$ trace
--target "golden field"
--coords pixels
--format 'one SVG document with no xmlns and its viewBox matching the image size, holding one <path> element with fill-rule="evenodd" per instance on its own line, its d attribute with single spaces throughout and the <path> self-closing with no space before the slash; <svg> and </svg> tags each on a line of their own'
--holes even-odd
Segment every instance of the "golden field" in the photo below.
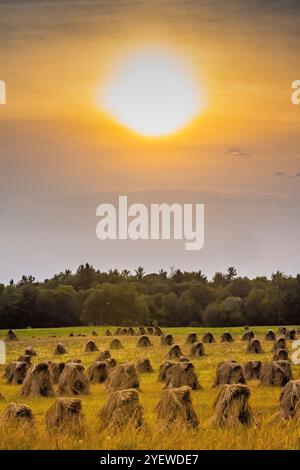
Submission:
<svg viewBox="0 0 300 470">
<path fill-rule="evenodd" d="M 265 354 L 250 354 L 245 352 L 247 343 L 239 340 L 244 328 L 209 328 L 216 338 L 216 343 L 205 345 L 206 357 L 193 360 L 202 390 L 192 392 L 192 400 L 201 425 L 197 430 L 179 428 L 166 431 L 159 428 L 156 418 L 155 407 L 159 400 L 164 384 L 157 381 L 159 366 L 164 360 L 169 348 L 160 346 L 160 337 L 150 336 L 153 348 L 136 348 L 138 337 L 120 336 L 124 349 L 110 352 L 118 362 L 135 362 L 139 358 L 148 357 L 154 369 L 153 373 L 140 374 L 140 399 L 143 406 L 147 425 L 142 430 L 126 429 L 118 433 L 99 432 L 98 411 L 108 395 L 103 384 L 91 385 L 91 395 L 81 397 L 87 428 L 85 435 L 79 439 L 63 435 L 55 437 L 46 432 L 44 421 L 45 414 L 56 398 L 25 398 L 17 396 L 21 386 L 7 385 L 3 377 L 5 366 L 0 365 L 0 392 L 6 397 L 6 401 L 0 401 L 0 414 L 9 402 L 25 403 L 32 408 L 35 418 L 35 427 L 25 433 L 23 429 L 0 429 L 0 449 L 9 449 L 136 449 L 189 449 L 300 449 L 300 427 L 296 422 L 270 423 L 270 418 L 279 410 L 280 387 L 261 387 L 258 381 L 248 381 L 251 391 L 250 404 L 259 423 L 257 427 L 238 427 L 226 429 L 212 427 L 209 422 L 213 414 L 213 404 L 219 389 L 212 388 L 217 364 L 227 359 L 234 359 L 242 364 L 251 359 L 258 359 L 265 362 L 272 359 L 272 342 L 262 340 L 269 327 L 254 327 L 252 330 L 261 341 Z M 88 339 L 94 339 L 100 351 L 108 348 L 111 338 L 103 335 L 107 327 L 73 327 L 74 328 L 15 330 L 20 341 L 7 343 L 7 363 L 17 359 L 29 345 L 33 346 L 39 356 L 33 358 L 33 362 L 52 361 L 60 362 L 70 359 L 81 359 L 84 365 L 88 366 L 95 360 L 99 353 L 83 353 L 84 347 Z M 202 328 L 163 328 L 164 332 L 173 334 L 175 342 L 179 344 L 184 354 L 189 355 L 190 345 L 185 344 L 186 334 L 192 331 L 197 332 L 199 341 L 207 330 Z M 68 354 L 61 356 L 54 356 L 53 351 L 59 341 L 68 349 Z M 234 343 L 220 343 L 220 336 L 223 331 L 230 331 L 234 337 Z M 300 378 L 299 366 L 292 365 L 294 379 Z M 70 332 L 76 333 L 85 333 L 88 337 L 69 337 Z M 91 337 L 91 333 L 94 329 L 99 333 L 99 337 Z M 0 331 L 0 338 L 5 337 L 6 331 Z M 291 340 L 287 346 L 291 354 Z M 275 333 L 278 327 L 270 327 Z M 108 327 L 113 332 L 116 327 Z"/>
</svg>

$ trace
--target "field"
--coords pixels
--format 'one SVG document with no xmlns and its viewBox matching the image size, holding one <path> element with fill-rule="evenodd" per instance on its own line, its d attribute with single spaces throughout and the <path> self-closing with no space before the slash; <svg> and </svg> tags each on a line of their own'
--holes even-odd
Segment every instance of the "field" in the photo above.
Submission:
<svg viewBox="0 0 300 470">
<path fill-rule="evenodd" d="M 34 430 L 24 433 L 19 429 L 0 429 L 0 449 L 152 449 L 300 449 L 300 428 L 293 422 L 271 424 L 269 420 L 278 410 L 279 387 L 263 387 L 256 381 L 247 382 L 251 389 L 250 404 L 259 423 L 257 427 L 245 428 L 241 426 L 235 428 L 223 429 L 212 427 L 209 421 L 213 414 L 213 404 L 218 392 L 218 388 L 212 388 L 217 364 L 226 359 L 233 359 L 243 364 L 250 359 L 271 360 L 273 355 L 271 351 L 272 342 L 262 341 L 268 327 L 253 327 L 255 334 L 261 341 L 265 354 L 246 354 L 246 343 L 240 340 L 243 328 L 233 328 L 229 330 L 235 338 L 233 343 L 220 343 L 220 336 L 224 330 L 220 328 L 209 329 L 215 336 L 216 344 L 205 344 L 206 357 L 193 360 L 202 390 L 192 392 L 192 400 L 200 422 L 199 430 L 177 429 L 162 431 L 158 426 L 154 410 L 164 385 L 157 380 L 159 366 L 164 360 L 169 347 L 160 347 L 160 337 L 150 336 L 153 348 L 136 348 L 137 337 L 120 336 L 124 349 L 111 352 L 112 356 L 119 362 L 134 362 L 139 358 L 145 357 L 149 358 L 155 371 L 151 373 L 140 374 L 140 398 L 144 409 L 147 426 L 139 431 L 128 429 L 113 435 L 107 432 L 99 433 L 97 414 L 107 395 L 104 385 L 91 385 L 91 395 L 82 397 L 83 410 L 86 417 L 87 429 L 85 436 L 76 439 L 66 436 L 52 437 L 45 431 L 44 415 L 55 399 L 51 398 L 42 398 L 26 399 L 18 397 L 19 386 L 7 385 L 3 376 L 5 365 L 0 366 L 0 391 L 6 398 L 6 402 L 0 401 L 0 414 L 8 402 L 24 403 L 32 407 L 36 420 Z M 15 360 L 23 353 L 26 347 L 32 345 L 39 355 L 33 361 L 63 361 L 74 358 L 81 359 L 85 366 L 89 366 L 95 359 L 99 353 L 83 353 L 84 346 L 91 337 L 92 327 L 72 327 L 74 328 L 14 330 L 20 340 L 7 344 L 7 362 Z M 202 328 L 165 328 L 164 332 L 173 334 L 176 343 L 180 345 L 184 354 L 188 355 L 190 346 L 184 343 L 188 332 L 196 331 L 200 339 L 206 330 Z M 100 350 L 107 349 L 111 338 L 104 336 L 105 327 L 97 327 L 98 337 L 92 337 Z M 53 355 L 54 348 L 59 341 L 69 350 L 67 355 L 57 357 Z M 293 378 L 300 378 L 299 366 L 293 365 Z M 76 333 L 85 333 L 88 337 L 69 337 L 70 332 Z M 6 331 L 0 331 L 0 338 L 5 337 Z M 291 353 L 291 341 L 287 345 Z M 109 327 L 113 332 L 116 327 Z"/>
</svg>

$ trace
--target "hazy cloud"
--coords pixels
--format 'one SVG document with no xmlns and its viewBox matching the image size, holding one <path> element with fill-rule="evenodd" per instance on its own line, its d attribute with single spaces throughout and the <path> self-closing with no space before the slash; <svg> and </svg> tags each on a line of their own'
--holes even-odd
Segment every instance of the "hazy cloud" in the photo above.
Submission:
<svg viewBox="0 0 300 470">
<path fill-rule="evenodd" d="M 300 177 L 300 172 L 297 172 L 293 174 L 288 174 L 284 172 L 280 171 L 279 171 L 274 174 L 277 176 L 281 176 L 289 178 L 295 178 Z"/>
<path fill-rule="evenodd" d="M 227 150 L 227 154 L 234 157 L 243 157 L 247 158 L 251 156 L 251 154 L 242 150 L 242 149 L 236 147 L 232 147 Z"/>
</svg>

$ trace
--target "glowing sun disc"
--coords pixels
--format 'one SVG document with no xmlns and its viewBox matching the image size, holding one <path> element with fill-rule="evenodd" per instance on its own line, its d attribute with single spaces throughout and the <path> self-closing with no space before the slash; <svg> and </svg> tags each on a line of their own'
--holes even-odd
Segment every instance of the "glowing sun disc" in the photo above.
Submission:
<svg viewBox="0 0 300 470">
<path fill-rule="evenodd" d="M 147 136 L 160 136 L 173 133 L 187 125 L 204 107 L 203 101 L 199 87 L 194 82 L 184 64 L 170 55 L 157 52 L 142 51 L 127 58 L 121 65 L 110 80 L 108 84 L 100 88 L 97 92 L 97 104 L 118 122 L 139 134 Z"/>
</svg>

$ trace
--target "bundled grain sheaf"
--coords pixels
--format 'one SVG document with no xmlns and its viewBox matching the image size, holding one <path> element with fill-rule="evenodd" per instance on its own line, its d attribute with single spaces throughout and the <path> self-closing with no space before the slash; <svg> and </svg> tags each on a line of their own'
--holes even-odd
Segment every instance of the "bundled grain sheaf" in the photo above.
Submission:
<svg viewBox="0 0 300 470">
<path fill-rule="evenodd" d="M 261 385 L 268 386 L 276 386 L 283 387 L 292 379 L 292 375 L 291 366 L 289 361 L 273 361 L 268 363 L 263 364 L 260 377 Z"/>
<path fill-rule="evenodd" d="M 84 352 L 96 352 L 100 350 L 98 348 L 94 341 L 90 340 L 92 341 L 88 341 L 85 346 Z"/>
<path fill-rule="evenodd" d="M 123 349 L 123 346 L 121 342 L 118 338 L 114 338 L 110 343 L 109 348 L 110 346 L 110 349 L 118 350 L 119 349 Z"/>
<path fill-rule="evenodd" d="M 199 383 L 195 370 L 194 366 L 191 362 L 185 363 L 180 362 L 170 369 L 167 375 L 166 380 L 166 384 L 165 388 L 178 388 L 184 386 L 189 386 L 193 390 L 199 390 L 202 388 Z"/>
<path fill-rule="evenodd" d="M 139 388 L 139 381 L 136 369 L 134 364 L 118 364 L 111 372 L 108 378 L 106 383 L 106 387 L 109 392 L 112 392 L 120 390 L 125 390 L 133 388 Z"/>
<path fill-rule="evenodd" d="M 30 407 L 24 404 L 10 403 L 4 410 L 0 418 L 0 422 L 1 426 L 5 427 L 15 427 L 21 425 L 27 425 L 32 426 L 34 423 L 34 418 L 32 410 Z"/>
<path fill-rule="evenodd" d="M 65 367 L 65 362 L 56 363 L 52 362 L 49 363 L 49 368 L 51 376 L 52 382 L 53 384 L 57 384 L 60 376 Z"/>
<path fill-rule="evenodd" d="M 152 327 L 147 327 L 147 332 L 149 335 L 153 335 L 154 333 L 154 328 Z"/>
<path fill-rule="evenodd" d="M 147 358 L 142 358 L 137 361 L 136 366 L 137 371 L 141 373 L 147 372 L 153 372 L 153 369 L 150 360 Z"/>
<path fill-rule="evenodd" d="M 141 427 L 144 423 L 143 409 L 140 403 L 138 390 L 133 389 L 128 389 L 124 390 L 120 390 L 110 393 L 110 394 L 101 408 L 98 415 L 100 422 L 100 432 L 106 428 L 111 429 L 115 432 L 121 429 L 125 426 L 133 426 L 137 428 Z"/>
<path fill-rule="evenodd" d="M 29 365 L 31 365 L 31 356 L 25 355 L 23 355 L 19 357 L 17 361 L 18 362 L 25 362 Z"/>
<path fill-rule="evenodd" d="M 127 334 L 130 336 L 135 336 L 136 334 L 135 330 L 131 327 L 129 327 L 128 330 Z"/>
<path fill-rule="evenodd" d="M 98 383 L 102 383 L 106 381 L 108 376 L 108 371 L 109 369 L 107 363 L 105 362 L 96 361 L 89 367 L 87 371 L 87 375 L 89 382 L 94 384 Z"/>
<path fill-rule="evenodd" d="M 244 375 L 242 366 L 238 363 L 233 361 L 226 361 L 221 363 L 217 366 L 215 382 L 214 383 L 214 387 L 225 384 L 245 384 L 246 382 Z"/>
<path fill-rule="evenodd" d="M 197 343 L 193 343 L 190 352 L 190 357 L 197 358 L 197 357 L 201 357 L 205 356 L 205 350 L 203 344 L 200 342 L 195 342 Z"/>
<path fill-rule="evenodd" d="M 112 334 L 110 330 L 108 328 L 105 333 L 105 336 L 112 336 Z"/>
<path fill-rule="evenodd" d="M 170 370 L 170 368 L 176 365 L 176 363 L 171 361 L 166 361 L 165 363 L 161 364 L 159 371 L 159 375 L 158 380 L 161 381 L 165 381 L 169 370 Z"/>
<path fill-rule="evenodd" d="M 117 336 L 121 334 L 122 329 L 120 327 L 116 329 L 114 333 L 114 336 Z"/>
<path fill-rule="evenodd" d="M 14 384 L 18 385 L 22 384 L 25 379 L 27 373 L 29 369 L 29 365 L 25 362 L 21 362 L 17 361 L 18 362 L 12 362 L 7 365 L 4 376 L 7 380 L 7 384 Z"/>
<path fill-rule="evenodd" d="M 7 333 L 5 339 L 4 337 L 4 341 L 8 342 L 13 341 L 18 341 L 18 339 L 16 335 L 13 330 L 9 329 Z"/>
<path fill-rule="evenodd" d="M 140 326 L 139 329 L 139 335 L 146 335 L 147 334 L 146 329 L 142 326 Z"/>
<path fill-rule="evenodd" d="M 111 358 L 106 359 L 105 361 L 107 364 L 109 373 L 113 368 L 115 368 L 117 364 L 117 363 L 116 359 L 109 357 Z"/>
<path fill-rule="evenodd" d="M 89 394 L 89 382 L 84 372 L 84 366 L 79 363 L 70 362 L 66 364 L 66 365 L 58 380 L 58 394 L 62 396 L 75 396 L 83 394 L 84 395 Z"/>
<path fill-rule="evenodd" d="M 37 396 L 46 397 L 51 397 L 55 396 L 55 394 L 52 383 L 49 367 L 48 363 L 41 363 L 31 366 L 27 373 L 20 390 L 20 395 L 26 397 L 33 397 Z"/>
<path fill-rule="evenodd" d="M 179 358 L 179 362 L 190 362 L 190 359 L 186 356 L 182 356 Z"/>
<path fill-rule="evenodd" d="M 137 347 L 151 347 L 152 345 L 152 344 L 149 339 L 148 336 L 144 335 L 139 338 L 137 343 Z"/>
<path fill-rule="evenodd" d="M 202 342 L 205 343 L 214 343 L 215 341 L 213 334 L 211 332 L 207 332 L 203 335 Z"/>
<path fill-rule="evenodd" d="M 167 359 L 180 358 L 181 355 L 182 357 L 182 353 L 180 348 L 179 345 L 176 344 L 172 346 L 167 355 Z"/>
<path fill-rule="evenodd" d="M 161 398 L 156 408 L 157 417 L 165 426 L 178 425 L 179 427 L 186 426 L 196 428 L 199 423 L 198 418 L 193 406 L 191 398 L 191 389 L 187 386 L 182 386 L 184 387 L 167 389 L 163 391 Z"/>
<path fill-rule="evenodd" d="M 255 338 L 254 338 L 250 340 L 247 346 L 246 352 L 250 353 L 259 354 L 265 353 L 264 352 L 262 348 L 259 340 Z"/>
<path fill-rule="evenodd" d="M 60 343 L 59 342 L 55 348 L 54 353 L 54 355 L 60 355 L 67 354 L 68 352 L 66 348 Z"/>
<path fill-rule="evenodd" d="M 281 416 L 285 419 L 293 418 L 295 417 L 299 418 L 300 390 L 300 379 L 296 380 L 290 380 L 284 387 L 281 392 L 280 397 L 280 410 Z"/>
<path fill-rule="evenodd" d="M 126 336 L 128 333 L 128 332 L 127 328 L 122 328 L 120 332 L 121 337 L 122 336 Z"/>
<path fill-rule="evenodd" d="M 294 330 L 287 330 L 285 334 L 285 338 L 288 340 L 296 340 L 296 331 Z"/>
<path fill-rule="evenodd" d="M 253 331 L 249 330 L 246 330 L 243 334 L 241 338 L 242 341 L 249 341 L 254 338 L 254 334 Z"/>
<path fill-rule="evenodd" d="M 196 342 L 198 342 L 198 338 L 196 333 L 194 332 L 192 332 L 188 334 L 186 338 L 186 343 L 188 344 L 192 344 Z"/>
<path fill-rule="evenodd" d="M 33 356 L 37 356 L 37 354 L 35 350 L 34 350 L 32 346 L 29 347 L 25 350 L 24 355 L 27 355 L 33 357 Z"/>
<path fill-rule="evenodd" d="M 97 332 L 98 331 L 93 330 L 95 331 L 92 331 L 92 336 L 99 336 Z"/>
<path fill-rule="evenodd" d="M 46 428 L 49 433 L 57 432 L 62 433 L 66 433 L 78 436 L 83 434 L 84 430 L 84 417 L 82 411 L 81 399 L 69 398 L 57 398 L 54 403 L 47 412 L 45 418 Z"/>
<path fill-rule="evenodd" d="M 261 361 L 249 361 L 244 364 L 243 369 L 244 376 L 246 380 L 258 380 L 260 377 L 261 369 L 262 365 Z"/>
<path fill-rule="evenodd" d="M 273 361 L 284 360 L 288 360 L 288 351 L 284 349 L 280 349 L 276 351 L 273 357 Z"/>
<path fill-rule="evenodd" d="M 156 326 L 154 328 L 154 335 L 158 336 L 162 336 L 163 334 L 163 332 L 160 327 Z"/>
<path fill-rule="evenodd" d="M 224 332 L 221 337 L 221 342 L 232 342 L 234 341 L 232 336 L 230 332 Z"/>
<path fill-rule="evenodd" d="M 282 368 L 283 367 L 286 371 L 289 376 L 290 374 L 290 380 L 292 380 L 292 372 L 291 365 L 290 361 L 282 360 L 278 360 L 280 361 L 274 361 L 280 364 Z"/>
<path fill-rule="evenodd" d="M 173 337 L 171 334 L 165 334 L 167 335 L 162 335 L 161 338 L 161 346 L 169 346 L 173 345 L 174 342 Z"/>
<path fill-rule="evenodd" d="M 269 341 L 274 341 L 276 340 L 276 336 L 274 332 L 272 330 L 268 330 L 268 331 L 265 336 L 264 339 L 264 340 Z"/>
<path fill-rule="evenodd" d="M 287 349 L 286 341 L 285 338 L 281 337 L 281 338 L 276 339 L 273 344 L 271 351 L 274 352 L 278 351 L 280 349 Z"/>
<path fill-rule="evenodd" d="M 249 405 L 250 391 L 248 386 L 241 384 L 227 384 L 222 386 L 214 405 L 214 416 L 211 422 L 216 426 L 222 427 L 227 426 L 233 427 L 239 424 L 249 426 L 256 423 Z"/>
<path fill-rule="evenodd" d="M 282 335 L 286 335 L 285 334 L 287 330 L 287 328 L 285 327 L 279 327 L 278 330 L 278 334 Z"/>
<path fill-rule="evenodd" d="M 100 352 L 99 356 L 97 358 L 98 361 L 102 361 L 110 358 L 111 356 L 110 352 L 108 351 L 110 350 L 105 350 L 101 352 Z"/>
<path fill-rule="evenodd" d="M 246 362 L 243 367 L 244 376 L 246 380 L 258 380 L 260 377 L 261 369 L 262 365 L 261 361 L 248 361 L 250 362 Z"/>
</svg>

